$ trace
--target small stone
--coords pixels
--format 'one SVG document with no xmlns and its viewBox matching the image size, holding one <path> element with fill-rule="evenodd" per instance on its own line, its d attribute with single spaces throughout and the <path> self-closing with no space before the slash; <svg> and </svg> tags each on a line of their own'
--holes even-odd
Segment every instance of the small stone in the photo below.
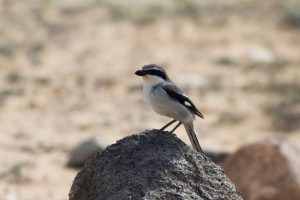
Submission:
<svg viewBox="0 0 300 200">
<path fill-rule="evenodd" d="M 229 152 L 217 151 L 219 152 L 213 151 L 209 151 L 206 150 L 205 149 L 204 154 L 210 158 L 213 162 L 218 164 L 223 162 L 230 154 Z"/>
<path fill-rule="evenodd" d="M 85 163 L 87 161 L 93 157 L 98 153 L 103 151 L 103 150 L 106 146 L 101 142 L 99 138 L 92 138 L 82 142 L 75 147 L 72 151 L 71 153 L 68 161 L 67 164 L 68 167 L 73 167 L 77 168 L 82 167 Z"/>
<path fill-rule="evenodd" d="M 274 57 L 273 53 L 268 49 L 260 46 L 256 46 L 248 49 L 247 54 L 248 59 L 249 59 L 255 62 L 268 63 L 270 63 L 274 61 Z"/>
</svg>

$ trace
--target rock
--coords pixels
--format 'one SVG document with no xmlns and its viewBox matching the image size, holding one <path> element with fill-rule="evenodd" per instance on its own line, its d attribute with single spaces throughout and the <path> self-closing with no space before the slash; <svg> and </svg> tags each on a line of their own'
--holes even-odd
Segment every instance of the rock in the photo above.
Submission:
<svg viewBox="0 0 300 200">
<path fill-rule="evenodd" d="M 268 49 L 260 46 L 254 46 L 250 48 L 249 48 L 247 52 L 247 56 L 251 61 L 261 63 L 272 63 L 275 59 L 275 57 L 271 50 Z"/>
<path fill-rule="evenodd" d="M 10 192 L 5 195 L 4 194 L 3 200 L 18 200 L 16 192 L 11 192 L 13 191 Z"/>
<path fill-rule="evenodd" d="M 286 6 L 286 7 L 284 11 L 283 21 L 288 25 L 293 28 L 300 28 L 300 6 L 297 2 L 297 4 L 293 4 Z"/>
<path fill-rule="evenodd" d="M 68 161 L 67 164 L 68 167 L 77 167 L 75 168 L 82 167 L 85 163 L 85 162 L 95 156 L 98 152 L 102 152 L 103 150 L 106 146 L 101 142 L 99 138 L 92 138 L 82 142 L 75 147 L 72 151 L 71 153 Z"/>
<path fill-rule="evenodd" d="M 153 130 L 129 136 L 108 147 L 101 153 L 99 153 L 85 165 L 77 175 L 70 190 L 69 197 L 70 200 L 104 200 L 127 199 L 138 200 L 142 199 L 146 200 L 155 199 L 183 199 L 188 200 L 193 199 L 206 200 L 210 199 L 215 200 L 221 199 L 238 200 L 242 199 L 233 185 L 220 167 L 212 162 L 208 157 L 191 149 L 174 135 L 169 133 L 158 130 Z"/>
<path fill-rule="evenodd" d="M 204 154 L 210 158 L 213 162 L 218 164 L 224 161 L 230 154 L 229 152 L 221 152 L 209 151 L 205 150 L 204 153 Z"/>
<path fill-rule="evenodd" d="M 226 159 L 222 165 L 229 177 L 236 185 L 244 198 L 248 200 L 280 200 L 284 199 L 293 200 L 300 200 L 300 154 L 298 149 L 288 140 L 280 138 L 253 144 L 243 147 Z"/>
</svg>

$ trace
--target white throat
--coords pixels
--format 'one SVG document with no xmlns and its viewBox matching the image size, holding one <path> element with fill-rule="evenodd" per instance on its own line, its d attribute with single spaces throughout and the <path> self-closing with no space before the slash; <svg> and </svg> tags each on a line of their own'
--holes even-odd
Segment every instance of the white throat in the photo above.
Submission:
<svg viewBox="0 0 300 200">
<path fill-rule="evenodd" d="M 157 76 L 148 75 L 143 77 L 144 81 L 144 85 L 147 86 L 145 85 L 149 86 L 152 86 L 165 82 L 165 80 Z"/>
</svg>

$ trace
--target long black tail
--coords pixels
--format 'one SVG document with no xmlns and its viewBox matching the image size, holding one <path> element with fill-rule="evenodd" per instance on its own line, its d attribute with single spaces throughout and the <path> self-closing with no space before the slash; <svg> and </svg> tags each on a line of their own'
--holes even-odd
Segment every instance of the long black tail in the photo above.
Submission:
<svg viewBox="0 0 300 200">
<path fill-rule="evenodd" d="M 190 140 L 193 147 L 196 151 L 201 152 L 203 153 L 202 149 L 198 141 L 196 133 L 194 129 L 193 122 L 189 123 L 184 123 L 184 126 L 188 135 Z"/>
</svg>

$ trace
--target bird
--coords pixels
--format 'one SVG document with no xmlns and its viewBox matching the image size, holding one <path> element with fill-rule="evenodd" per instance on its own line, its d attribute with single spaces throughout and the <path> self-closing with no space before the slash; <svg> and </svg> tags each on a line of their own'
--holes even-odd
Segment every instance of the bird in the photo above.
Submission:
<svg viewBox="0 0 300 200">
<path fill-rule="evenodd" d="M 187 133 L 193 148 L 199 152 L 203 152 L 198 140 L 194 127 L 193 122 L 196 116 L 204 119 L 203 114 L 197 109 L 195 105 L 187 96 L 184 92 L 181 91 L 169 77 L 166 72 L 164 68 L 159 65 L 155 64 L 147 64 L 149 65 L 144 65 L 141 69 L 136 71 L 135 75 L 143 77 L 143 92 L 146 99 L 154 111 L 158 114 L 173 119 L 159 130 L 164 130 L 168 127 L 174 123 L 178 121 L 177 125 L 170 131 L 172 133 L 181 125 L 183 124 Z"/>
</svg>

